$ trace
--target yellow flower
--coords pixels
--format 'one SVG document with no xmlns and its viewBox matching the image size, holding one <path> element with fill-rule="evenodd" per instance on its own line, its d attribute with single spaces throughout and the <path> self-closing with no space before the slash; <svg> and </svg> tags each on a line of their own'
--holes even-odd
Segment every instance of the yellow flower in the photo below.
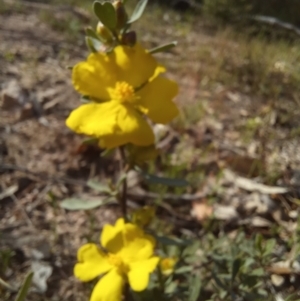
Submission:
<svg viewBox="0 0 300 301">
<path fill-rule="evenodd" d="M 172 100 L 178 92 L 178 87 L 176 83 L 159 75 L 165 71 L 164 67 L 158 65 L 154 57 L 138 44 L 133 47 L 122 45 L 115 47 L 111 54 L 97 53 L 90 54 L 87 60 L 79 63 L 73 68 L 72 79 L 75 89 L 83 95 L 89 96 L 93 102 L 81 105 L 71 113 L 66 122 L 67 126 L 78 133 L 98 137 L 102 147 L 111 148 L 130 143 L 142 146 L 154 144 L 154 137 L 152 129 L 142 115 L 147 115 L 153 122 L 166 124 L 171 121 L 178 113 L 178 109 Z"/>
<path fill-rule="evenodd" d="M 138 209 L 137 210 L 133 212 L 132 218 L 132 222 L 135 224 L 136 224 L 141 227 L 143 227 L 149 224 L 154 217 L 155 215 L 155 209 L 154 207 L 146 206 L 145 207 Z"/>
<path fill-rule="evenodd" d="M 84 244 L 78 251 L 78 262 L 74 268 L 74 273 L 76 277 L 82 281 L 89 281 L 100 275 L 106 274 L 98 281 L 93 290 L 90 301 L 118 301 L 122 299 L 122 290 L 124 283 L 128 281 L 131 287 L 135 291 L 141 291 L 147 288 L 150 273 L 154 271 L 159 261 L 158 257 L 153 256 L 155 241 L 151 236 L 147 235 L 136 225 L 128 223 L 125 224 L 123 219 L 119 219 L 114 226 L 109 225 L 105 225 L 102 232 L 100 241 L 102 246 L 108 252 L 105 252 L 92 243 Z"/>
<path fill-rule="evenodd" d="M 167 275 L 165 276 L 172 274 L 174 270 L 174 268 L 178 260 L 178 258 L 176 257 L 169 257 L 165 258 L 162 258 L 159 264 L 162 274 Z"/>
</svg>

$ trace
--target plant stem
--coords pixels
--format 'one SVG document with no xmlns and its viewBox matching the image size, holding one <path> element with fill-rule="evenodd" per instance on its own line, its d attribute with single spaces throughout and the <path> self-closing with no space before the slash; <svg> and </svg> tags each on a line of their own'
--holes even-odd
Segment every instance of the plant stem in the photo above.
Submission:
<svg viewBox="0 0 300 301">
<path fill-rule="evenodd" d="M 127 178 L 125 178 L 122 183 L 122 187 L 121 194 L 119 198 L 119 202 L 121 207 L 122 214 L 125 221 L 126 223 L 127 219 Z M 121 164 L 120 170 L 121 170 L 126 173 L 128 172 L 128 168 L 126 164 L 126 159 L 125 152 L 123 147 L 120 147 L 119 150 L 120 150 Z"/>
<path fill-rule="evenodd" d="M 161 271 L 159 267 L 157 269 L 157 273 L 159 285 L 159 288 L 162 295 L 164 295 L 165 287 L 165 282 Z"/>
<path fill-rule="evenodd" d="M 123 180 L 122 185 L 121 195 L 119 197 L 119 201 L 121 208 L 122 214 L 125 221 L 126 222 L 128 221 L 127 216 L 127 179 L 126 176 Z M 121 146 L 119 149 L 121 160 L 120 168 L 121 174 L 122 172 L 126 174 L 127 174 L 129 170 L 129 166 L 126 163 L 126 157 L 124 147 Z M 130 291 L 129 284 L 125 282 L 123 297 L 124 295 L 124 301 L 129 301 L 130 299 Z"/>
<path fill-rule="evenodd" d="M 130 299 L 130 288 L 128 283 L 125 283 L 124 290 L 124 301 L 129 301 Z"/>
<path fill-rule="evenodd" d="M 120 42 L 118 34 L 115 30 L 113 31 L 112 32 L 113 36 L 114 36 L 117 42 L 117 45 L 120 45 Z M 120 148 L 122 148 L 121 146 Z"/>
</svg>

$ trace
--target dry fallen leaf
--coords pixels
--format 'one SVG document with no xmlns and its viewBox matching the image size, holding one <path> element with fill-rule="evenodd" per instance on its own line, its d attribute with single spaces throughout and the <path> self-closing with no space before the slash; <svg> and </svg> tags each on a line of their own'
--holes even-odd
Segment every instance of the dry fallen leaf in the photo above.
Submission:
<svg viewBox="0 0 300 301">
<path fill-rule="evenodd" d="M 231 206 L 219 205 L 215 205 L 214 207 L 214 211 L 213 213 L 215 218 L 219 220 L 227 221 L 231 221 L 237 219 L 239 216 L 238 212 L 237 212 L 236 208 L 235 208 Z"/>
<path fill-rule="evenodd" d="M 283 285 L 285 280 L 283 276 L 275 274 L 272 274 L 271 277 L 272 284 L 277 287 L 281 287 Z"/>
<path fill-rule="evenodd" d="M 18 189 L 18 185 L 13 185 L 9 187 L 2 192 L 0 194 L 0 200 L 4 199 L 4 198 L 12 196 Z"/>
<path fill-rule="evenodd" d="M 31 264 L 31 268 L 34 273 L 32 282 L 34 287 L 33 289 L 39 293 L 44 293 L 46 292 L 48 287 L 47 282 L 48 278 L 51 276 L 53 269 L 48 263 L 40 261 L 33 261 Z"/>
<path fill-rule="evenodd" d="M 284 187 L 278 187 L 265 185 L 257 182 L 251 179 L 246 178 L 238 176 L 233 172 L 228 169 L 224 170 L 224 175 L 227 181 L 232 182 L 238 187 L 245 190 L 252 192 L 256 192 L 255 191 L 259 192 L 263 194 L 283 194 L 288 192 L 288 189 Z"/>
<path fill-rule="evenodd" d="M 192 205 L 191 215 L 201 222 L 212 216 L 213 212 L 213 207 L 205 202 L 201 201 L 202 202 L 193 202 Z"/>
</svg>

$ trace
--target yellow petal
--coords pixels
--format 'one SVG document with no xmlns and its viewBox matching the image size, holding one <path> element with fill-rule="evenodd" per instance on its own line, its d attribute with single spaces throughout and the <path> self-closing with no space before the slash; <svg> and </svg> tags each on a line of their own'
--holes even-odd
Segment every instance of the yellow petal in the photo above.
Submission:
<svg viewBox="0 0 300 301">
<path fill-rule="evenodd" d="M 138 261 L 147 259 L 153 255 L 154 248 L 153 241 L 149 239 L 145 238 L 137 238 L 127 244 L 120 252 L 119 254 L 122 258 L 125 263 L 130 264 L 130 263 Z"/>
<path fill-rule="evenodd" d="M 149 145 L 154 143 L 154 135 L 152 130 L 148 123 L 146 122 L 138 112 L 128 105 L 124 105 L 114 101 L 111 101 L 103 103 L 90 103 L 82 105 L 73 111 L 71 113 L 66 122 L 66 125 L 76 133 L 83 134 L 100 138 L 100 143 L 103 147 L 112 148 L 125 144 L 130 143 L 143 146 Z"/>
<path fill-rule="evenodd" d="M 153 56 L 138 43 L 134 47 L 124 46 L 117 46 L 114 51 L 116 62 L 117 67 L 118 65 L 118 81 L 124 81 L 128 83 L 132 86 L 136 88 L 147 82 L 149 78 L 153 75 L 157 66 L 157 63 Z"/>
<path fill-rule="evenodd" d="M 115 129 L 116 125 L 116 121 L 119 109 L 119 107 L 113 102 L 107 102 L 99 104 L 91 102 L 90 103 L 84 104 L 80 106 L 71 112 L 70 116 L 66 119 L 66 124 L 69 128 L 78 133 L 93 136 L 99 137 L 110 134 L 112 134 L 118 129 Z"/>
<path fill-rule="evenodd" d="M 145 146 L 153 144 L 155 139 L 152 129 L 144 118 L 134 109 L 130 106 L 124 105 L 119 104 L 114 125 L 113 124 L 114 129 L 113 133 L 101 136 L 100 145 L 105 148 L 114 148 L 125 144 L 130 143 L 141 146 Z"/>
<path fill-rule="evenodd" d="M 82 281 L 89 281 L 111 269 L 111 265 L 109 264 L 106 255 L 94 244 L 90 243 L 86 244 L 79 248 L 77 256 L 79 262 L 75 265 L 74 269 L 74 273 L 75 277 L 76 277 Z"/>
<path fill-rule="evenodd" d="M 120 274 L 118 273 L 117 269 L 112 269 L 112 270 L 100 279 L 94 288 L 91 296 L 90 301 L 121 301 L 122 297 L 122 291 L 124 284 L 124 280 Z"/>
<path fill-rule="evenodd" d="M 102 246 L 112 253 L 117 253 L 123 246 L 123 236 L 122 231 L 124 227 L 125 223 L 123 218 L 119 218 L 121 219 L 118 219 L 115 225 L 113 226 L 106 224 L 103 228 L 100 241 Z"/>
<path fill-rule="evenodd" d="M 159 257 L 153 257 L 151 258 L 143 261 L 139 261 L 130 265 L 130 270 L 128 274 L 128 277 L 131 288 L 135 291 L 141 291 L 146 289 L 148 285 L 149 281 L 149 277 L 150 273 L 154 271 L 159 261 Z"/>
<path fill-rule="evenodd" d="M 157 63 L 153 56 L 138 44 L 133 47 L 125 46 L 123 45 L 115 47 L 112 53 L 108 54 L 100 53 L 93 53 L 89 55 L 87 61 L 81 62 L 75 65 L 72 71 L 72 81 L 75 88 L 81 94 L 104 100 L 108 100 L 109 98 L 108 88 L 113 88 L 116 82 L 120 82 L 124 81 L 134 87 L 138 87 L 147 81 L 153 75 L 157 65 Z M 160 68 L 160 72 L 162 72 L 162 68 Z"/>
<path fill-rule="evenodd" d="M 178 93 L 178 85 L 174 82 L 166 78 L 160 76 L 157 77 L 151 82 L 147 84 L 140 90 L 136 93 L 140 98 L 138 105 L 139 109 L 151 119 L 157 123 L 161 123 L 165 124 L 169 122 L 178 115 L 179 111 L 176 105 L 172 100 Z"/>
<path fill-rule="evenodd" d="M 124 228 L 125 222 L 123 218 L 119 218 L 116 222 L 114 226 L 107 224 L 104 225 L 101 236 L 101 245 L 105 247 L 108 242 L 116 236 L 118 232 Z"/>
<path fill-rule="evenodd" d="M 83 95 L 86 95 L 104 100 L 109 98 L 109 94 L 107 90 L 108 87 L 113 87 L 117 79 L 117 75 L 115 71 L 116 67 L 115 62 L 112 57 L 102 53 L 91 53 L 88 58 L 87 61 L 81 62 L 75 65 L 72 70 L 72 80 L 74 87 L 77 91 Z"/>
<path fill-rule="evenodd" d="M 117 222 L 115 226 L 105 225 L 102 232 L 101 237 L 101 245 L 105 248 L 111 253 L 120 256 L 125 264 L 136 261 L 141 260 L 147 259 L 152 256 L 155 245 L 155 240 L 151 235 L 145 234 L 143 230 L 135 224 L 127 223 L 125 224 L 123 219 L 121 219 L 123 224 Z"/>
</svg>

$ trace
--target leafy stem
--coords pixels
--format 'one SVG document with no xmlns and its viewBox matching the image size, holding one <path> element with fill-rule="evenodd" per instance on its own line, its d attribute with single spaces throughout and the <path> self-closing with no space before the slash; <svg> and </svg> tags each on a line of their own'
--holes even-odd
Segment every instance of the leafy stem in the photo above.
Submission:
<svg viewBox="0 0 300 301">
<path fill-rule="evenodd" d="M 124 177 L 123 181 L 122 179 L 122 184 L 121 193 L 119 197 L 119 202 L 124 220 L 127 221 L 127 177 Z M 126 157 L 124 147 L 121 147 L 119 148 L 121 160 L 120 169 L 122 171 L 126 174 L 128 173 L 129 169 L 129 165 L 127 165 L 126 161 Z"/>
<path fill-rule="evenodd" d="M 163 296 L 165 289 L 165 282 L 161 271 L 159 267 L 157 270 L 157 274 L 159 285 L 160 292 L 162 295 Z"/>
</svg>

